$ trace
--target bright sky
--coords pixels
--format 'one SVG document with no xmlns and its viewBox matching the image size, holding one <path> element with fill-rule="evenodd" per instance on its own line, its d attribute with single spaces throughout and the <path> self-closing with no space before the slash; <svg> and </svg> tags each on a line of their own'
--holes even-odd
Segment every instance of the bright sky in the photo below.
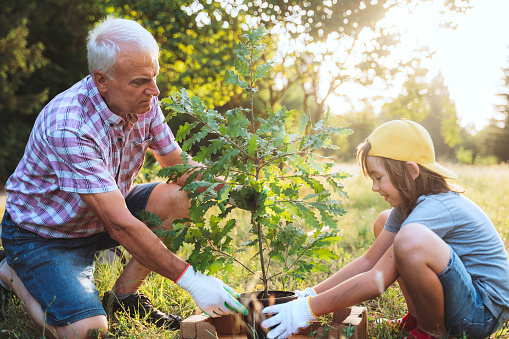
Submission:
<svg viewBox="0 0 509 339">
<path fill-rule="evenodd" d="M 509 11 L 509 0 L 471 0 L 473 7 L 466 15 L 459 16 L 457 22 L 460 26 L 454 31 L 443 31 L 420 29 L 416 34 L 421 36 L 423 40 L 429 39 L 429 46 L 437 52 L 434 58 L 435 63 L 442 72 L 451 95 L 451 99 L 455 101 L 458 115 L 462 126 L 473 124 L 478 130 L 487 124 L 487 120 L 497 114 L 493 106 L 498 100 L 495 94 L 501 91 L 503 73 L 501 68 L 509 66 L 509 21 L 506 16 Z M 422 14 L 423 25 L 426 20 L 432 20 L 429 15 Z"/>
</svg>

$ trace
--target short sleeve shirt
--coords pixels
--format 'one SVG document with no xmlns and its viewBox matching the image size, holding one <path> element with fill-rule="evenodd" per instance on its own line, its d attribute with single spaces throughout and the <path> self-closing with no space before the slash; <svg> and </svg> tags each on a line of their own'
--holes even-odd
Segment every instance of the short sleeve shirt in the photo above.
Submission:
<svg viewBox="0 0 509 339">
<path fill-rule="evenodd" d="M 151 111 L 141 115 L 130 115 L 124 119 L 110 111 L 98 91 L 92 78 L 88 76 L 67 90 L 55 97 L 40 113 L 35 123 L 22 158 L 15 171 L 6 184 L 5 188 L 8 195 L 6 209 L 18 226 L 48 238 L 82 237 L 105 231 L 102 223 L 92 210 L 81 199 L 79 194 L 90 194 L 107 192 L 119 189 L 125 198 L 143 164 L 146 152 L 149 148 L 156 155 L 166 155 L 178 148 L 171 131 L 164 121 L 164 117 L 154 96 Z"/>
<path fill-rule="evenodd" d="M 499 316 L 505 307 L 506 311 L 502 314 L 502 318 L 509 318 L 509 259 L 502 240 L 490 219 L 476 204 L 464 196 L 454 192 L 443 193 L 418 197 L 416 208 L 405 218 L 400 208 L 393 208 L 386 223 L 385 227 L 388 231 L 396 233 L 404 226 L 411 223 L 419 223 L 429 228 L 447 243 L 459 257 L 472 278 L 474 285 L 481 295 L 484 303 L 495 316 Z"/>
</svg>

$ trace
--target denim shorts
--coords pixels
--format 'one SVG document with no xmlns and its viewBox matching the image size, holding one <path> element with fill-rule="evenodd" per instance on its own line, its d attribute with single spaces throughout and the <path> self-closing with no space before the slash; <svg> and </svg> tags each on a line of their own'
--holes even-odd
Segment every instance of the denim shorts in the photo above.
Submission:
<svg viewBox="0 0 509 339">
<path fill-rule="evenodd" d="M 445 322 L 449 335 L 456 337 L 461 337 L 465 333 L 470 339 L 482 338 L 486 338 L 497 329 L 497 319 L 484 304 L 479 293 L 475 287 L 471 277 L 459 257 L 451 248 L 451 257 L 447 267 L 443 272 L 438 275 L 443 287 L 445 303 Z"/>
<path fill-rule="evenodd" d="M 64 326 L 89 317 L 100 315 L 106 315 L 101 303 L 98 291 L 94 283 L 95 252 L 118 246 L 118 242 L 111 238 L 107 232 L 80 238 L 46 239 L 32 232 L 23 229 L 14 224 L 9 214 L 5 212 L 2 222 L 2 244 L 6 252 L 8 264 L 13 268 L 29 292 L 40 304 L 46 315 L 46 323 L 55 326 Z M 137 217 L 138 212 L 145 209 L 149 196 L 157 183 L 135 185 L 126 198 L 126 204 L 132 214 Z"/>
</svg>

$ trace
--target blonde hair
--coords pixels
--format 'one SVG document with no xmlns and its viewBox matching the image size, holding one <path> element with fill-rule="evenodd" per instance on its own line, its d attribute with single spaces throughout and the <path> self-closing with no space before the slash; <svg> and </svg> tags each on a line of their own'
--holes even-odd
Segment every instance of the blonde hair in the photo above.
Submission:
<svg viewBox="0 0 509 339">
<path fill-rule="evenodd" d="M 401 195 L 404 202 L 404 206 L 408 215 L 415 207 L 418 198 L 423 195 L 446 193 L 450 191 L 461 193 L 465 193 L 464 189 L 457 185 L 453 185 L 447 182 L 445 178 L 438 174 L 418 164 L 419 168 L 419 175 L 414 181 L 405 161 L 396 160 L 383 157 L 379 157 L 384 168 L 388 173 L 391 182 Z M 371 147 L 370 141 L 366 140 L 357 147 L 357 161 L 365 177 L 369 178 L 367 163 L 367 157 Z"/>
</svg>

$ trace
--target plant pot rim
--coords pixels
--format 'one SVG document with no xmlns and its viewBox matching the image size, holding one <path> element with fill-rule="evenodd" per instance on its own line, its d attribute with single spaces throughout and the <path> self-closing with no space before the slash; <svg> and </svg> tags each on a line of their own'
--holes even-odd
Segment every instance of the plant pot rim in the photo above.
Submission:
<svg viewBox="0 0 509 339">
<path fill-rule="evenodd" d="M 241 293 L 239 299 L 252 299 L 254 294 L 255 296 L 256 294 L 256 299 L 259 300 L 265 300 L 269 299 L 274 298 L 271 294 L 284 294 L 284 295 L 274 297 L 277 299 L 281 299 L 288 298 L 292 300 L 298 295 L 293 291 L 274 290 L 270 290 L 268 291 L 269 295 L 269 298 L 259 298 L 260 294 L 264 292 L 259 290 L 257 291 L 253 291 Z"/>
</svg>

